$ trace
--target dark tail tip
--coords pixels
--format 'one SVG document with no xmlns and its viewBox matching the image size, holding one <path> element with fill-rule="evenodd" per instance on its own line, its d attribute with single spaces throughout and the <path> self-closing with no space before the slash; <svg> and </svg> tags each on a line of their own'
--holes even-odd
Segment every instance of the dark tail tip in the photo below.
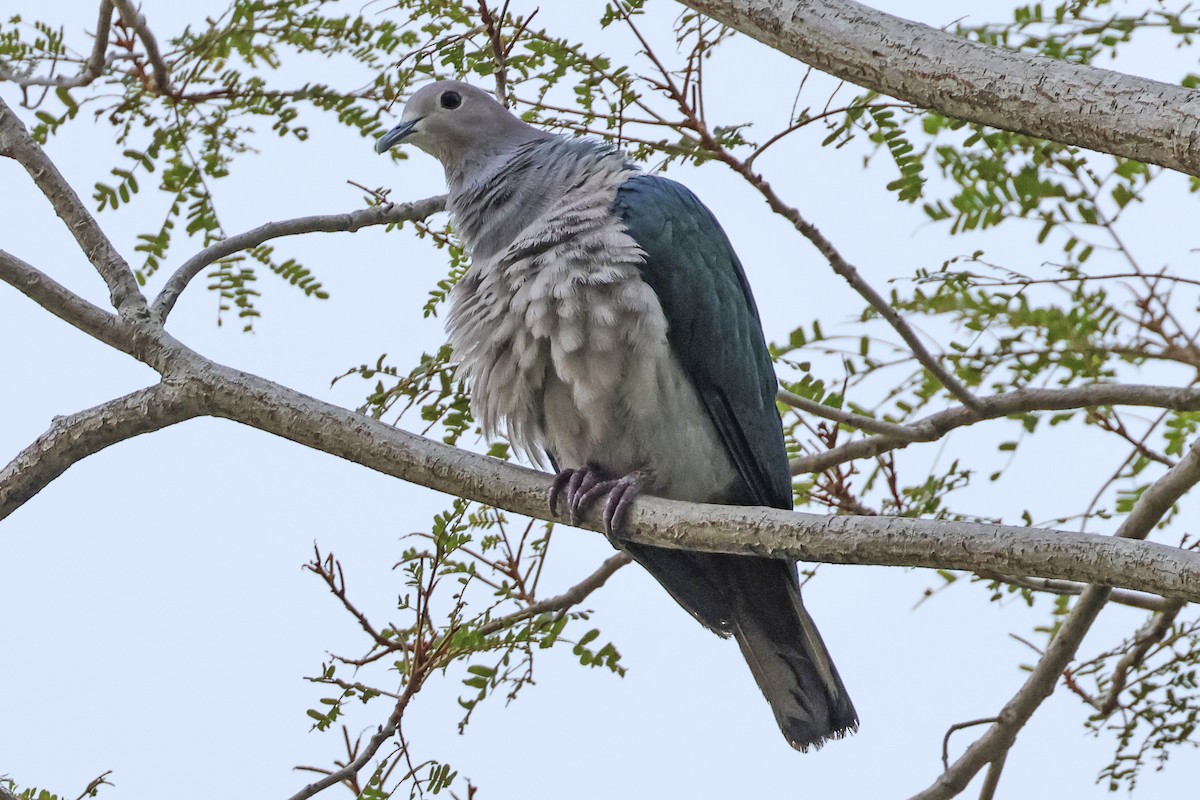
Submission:
<svg viewBox="0 0 1200 800">
<path fill-rule="evenodd" d="M 830 724 L 837 726 L 831 729 L 819 730 L 813 727 L 810 720 L 790 719 L 780 721 L 781 730 L 790 745 L 799 752 L 807 752 L 810 748 L 819 749 L 828 741 L 841 739 L 858 731 L 859 722 L 856 716 L 851 715 L 850 720 L 840 720 Z"/>
<path fill-rule="evenodd" d="M 842 738 L 856 731 L 859 725 L 857 714 L 833 662 L 814 623 L 802 604 L 793 565 L 766 559 L 738 564 L 735 579 L 729 582 L 736 588 L 733 619 L 735 635 L 753 674 L 772 710 L 782 733 L 793 748 L 802 751 L 820 747 L 829 740 Z"/>
</svg>

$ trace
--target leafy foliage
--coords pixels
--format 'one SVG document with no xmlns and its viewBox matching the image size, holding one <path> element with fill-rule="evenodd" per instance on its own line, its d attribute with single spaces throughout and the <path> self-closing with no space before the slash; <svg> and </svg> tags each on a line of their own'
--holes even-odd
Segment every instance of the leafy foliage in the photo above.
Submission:
<svg viewBox="0 0 1200 800">
<path fill-rule="evenodd" d="M 1097 711 L 1087 720 L 1087 729 L 1096 735 L 1107 733 L 1115 737 L 1117 749 L 1112 762 L 1103 769 L 1099 777 L 1113 791 L 1135 789 L 1142 770 L 1147 766 L 1162 770 L 1174 750 L 1181 746 L 1198 747 L 1195 735 L 1200 716 L 1200 687 L 1197 677 L 1200 660 L 1200 620 L 1174 621 L 1174 615 L 1160 613 L 1153 616 L 1144 628 L 1119 645 L 1096 656 L 1071 672 L 1070 687 Z M 1090 692 L 1081 687 L 1085 680 L 1095 686 Z"/>
</svg>

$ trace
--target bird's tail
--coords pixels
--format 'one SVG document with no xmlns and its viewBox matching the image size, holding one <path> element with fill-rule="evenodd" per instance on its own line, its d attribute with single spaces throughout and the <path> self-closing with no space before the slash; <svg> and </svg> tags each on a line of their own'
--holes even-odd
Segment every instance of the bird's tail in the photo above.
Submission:
<svg viewBox="0 0 1200 800">
<path fill-rule="evenodd" d="M 735 556 L 723 560 L 726 571 L 726 596 L 731 605 L 733 632 L 756 680 L 772 709 L 782 732 L 792 746 L 801 751 L 855 731 L 858 726 L 857 714 L 820 635 L 802 602 L 794 564 L 777 559 Z"/>
</svg>

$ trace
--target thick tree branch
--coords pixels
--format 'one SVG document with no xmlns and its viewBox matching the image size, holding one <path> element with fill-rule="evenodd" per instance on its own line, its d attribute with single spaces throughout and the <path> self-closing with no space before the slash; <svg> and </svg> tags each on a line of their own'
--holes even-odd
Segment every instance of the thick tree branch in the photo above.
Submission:
<svg viewBox="0 0 1200 800">
<path fill-rule="evenodd" d="M 55 418 L 49 430 L 15 457 L 0 473 L 0 520 L 4 519 L 77 462 L 111 445 L 138 435 L 158 430 L 199 415 L 201 404 L 196 398 L 177 388 L 160 383 L 73 415 Z"/>
<path fill-rule="evenodd" d="M 983 421 L 1026 412 L 1063 410 L 1122 405 L 1162 408 L 1180 411 L 1200 411 L 1200 389 L 1132 384 L 1090 384 L 1066 389 L 1023 389 L 981 399 L 980 407 L 976 410 L 961 406 L 933 414 L 904 427 L 910 432 L 903 437 L 891 434 L 882 434 L 859 439 L 817 454 L 797 458 L 790 461 L 793 475 L 819 472 L 851 460 L 874 457 L 889 451 L 902 448 L 913 442 L 936 441 L 953 429 Z"/>
<path fill-rule="evenodd" d="M 693 504 L 648 497 L 636 501 L 630 519 L 632 541 L 665 547 L 715 552 L 746 553 L 829 563 L 918 566 L 1040 576 L 1055 579 L 1108 583 L 1172 598 L 1200 602 L 1200 553 L 1153 543 L 1135 542 L 1097 535 L 1023 527 L 885 517 L 823 516 L 763 508 Z M 548 475 L 428 440 L 237 370 L 193 358 L 178 373 L 198 382 L 209 413 L 254 427 L 410 482 L 533 517 L 552 519 L 547 506 Z M 581 527 L 601 531 L 600 510 L 594 510 Z"/>
<path fill-rule="evenodd" d="M 905 20 L 848 0 L 681 0 L 684 4 L 801 61 L 850 82 L 951 117 L 1075 145 L 1200 176 L 1200 92 L 1165 83 L 972 42 L 933 27 Z"/>
<path fill-rule="evenodd" d="M 34 141 L 25 126 L 0 97 L 0 155 L 11 157 L 23 166 L 69 229 L 84 253 L 108 285 L 113 306 L 123 318 L 141 320 L 148 314 L 147 303 L 139 290 L 133 273 L 124 259 L 116 250 L 72 188 L 45 153 Z"/>
<path fill-rule="evenodd" d="M 88 302 L 31 265 L 5 251 L 0 250 L 0 280 L 12 286 L 51 313 L 82 331 L 118 350 L 132 354 L 134 345 L 130 329 L 117 317 Z"/>
<path fill-rule="evenodd" d="M 153 303 L 153 311 L 161 321 L 165 321 L 184 289 L 205 267 L 222 258 L 257 246 L 268 240 L 285 236 L 317 232 L 354 232 L 364 227 L 424 219 L 444 209 L 445 195 L 396 205 L 382 205 L 347 213 L 304 217 L 265 224 L 257 228 L 225 239 L 201 251 L 190 258 L 173 273 Z"/>
<path fill-rule="evenodd" d="M 958 760 L 942 773 L 928 789 L 913 796 L 912 800 L 944 800 L 958 795 L 985 765 L 1001 763 L 1020 731 L 1043 701 L 1052 694 L 1062 673 L 1073 659 L 1084 637 L 1108 599 L 1111 589 L 1108 585 L 1092 585 L 1085 590 L 1021 688 L 999 713 L 997 720 L 984 735 L 970 746 Z M 1144 491 L 1113 537 L 1114 541 L 1143 540 L 1177 501 L 1200 480 L 1200 441 L 1197 441 L 1176 465 Z"/>
</svg>

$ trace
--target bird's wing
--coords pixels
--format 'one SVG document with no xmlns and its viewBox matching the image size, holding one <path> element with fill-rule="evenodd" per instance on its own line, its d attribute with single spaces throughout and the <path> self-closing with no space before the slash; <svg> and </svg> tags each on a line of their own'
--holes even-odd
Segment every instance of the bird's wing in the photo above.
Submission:
<svg viewBox="0 0 1200 800">
<path fill-rule="evenodd" d="M 745 484 L 745 504 L 792 508 L 791 482 L 780 419 L 775 402 L 777 382 L 755 305 L 743 268 L 729 241 L 713 214 L 685 186 L 661 177 L 638 174 L 618 189 L 614 208 L 634 240 L 646 253 L 641 276 L 657 295 L 666 318 L 670 349 L 691 381 Z"/>
</svg>

